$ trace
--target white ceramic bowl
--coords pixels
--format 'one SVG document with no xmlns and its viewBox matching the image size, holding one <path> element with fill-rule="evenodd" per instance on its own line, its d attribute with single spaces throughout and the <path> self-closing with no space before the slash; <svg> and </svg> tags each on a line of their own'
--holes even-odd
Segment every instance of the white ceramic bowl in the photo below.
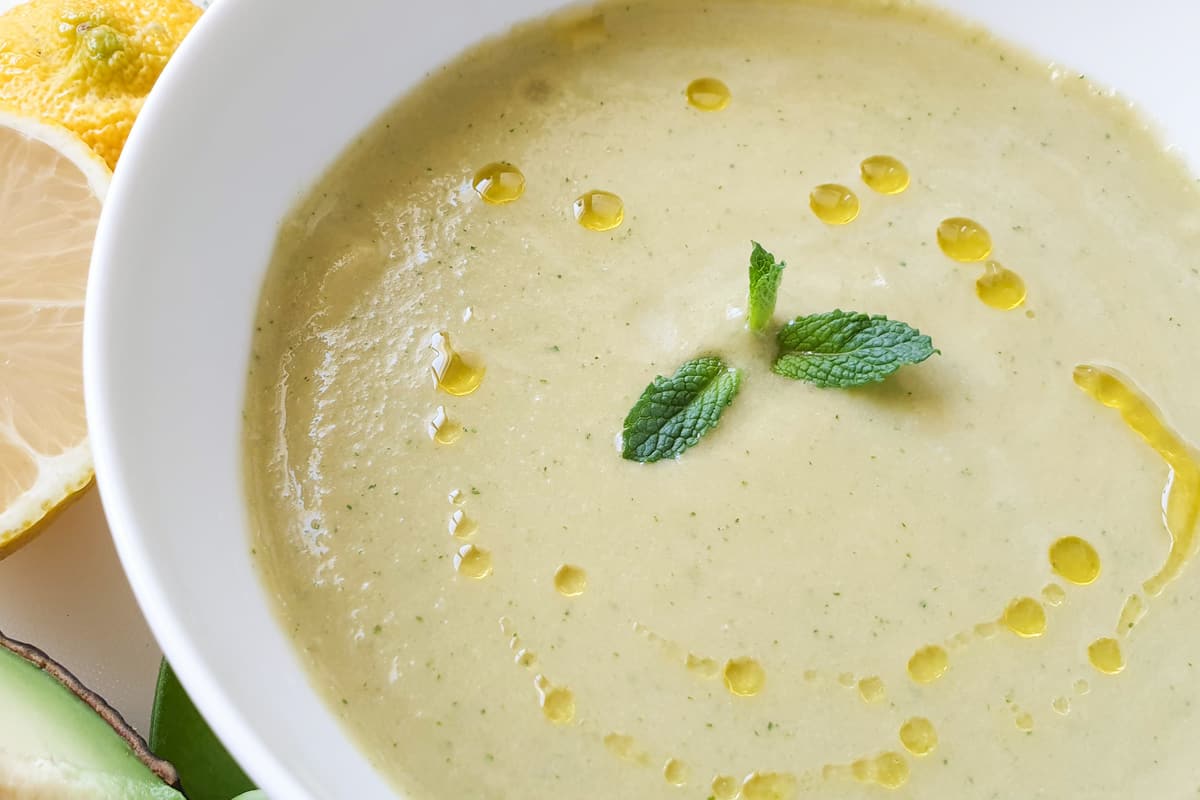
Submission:
<svg viewBox="0 0 1200 800">
<path fill-rule="evenodd" d="M 129 140 L 106 203 L 93 259 L 85 325 L 86 401 L 101 492 L 120 555 L 143 610 L 169 659 L 210 723 L 255 780 L 277 800 L 394 798 L 310 688 L 250 563 L 240 444 L 245 377 L 258 292 L 281 218 L 361 129 L 427 72 L 471 43 L 559 4 L 556 0 L 254 0 L 220 0 L 200 21 L 162 77 Z M 1196 165 L 1200 165 L 1200 108 L 1186 78 L 1200 74 L 1200 54 L 1192 35 L 1200 26 L 1200 5 L 1192 0 L 942 0 L 948 6 L 1037 52 L 1114 86 L 1137 102 Z"/>
</svg>

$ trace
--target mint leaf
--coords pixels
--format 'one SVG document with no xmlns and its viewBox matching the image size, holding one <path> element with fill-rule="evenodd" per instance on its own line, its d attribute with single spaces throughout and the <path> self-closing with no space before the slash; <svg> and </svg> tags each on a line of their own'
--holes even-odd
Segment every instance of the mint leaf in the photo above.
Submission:
<svg viewBox="0 0 1200 800">
<path fill-rule="evenodd" d="M 733 400 L 740 386 L 741 376 L 738 370 L 727 367 L 722 360 L 714 356 L 704 356 L 686 362 L 670 377 L 657 376 L 647 387 L 624 420 L 622 456 L 627 459 L 647 463 L 678 456 L 716 426 L 723 411 Z"/>
<path fill-rule="evenodd" d="M 883 316 L 837 310 L 830 312 L 800 317 L 787 324 L 777 336 L 780 351 L 772 370 L 779 375 L 812 383 L 821 388 L 849 388 L 883 380 L 904 365 L 924 361 L 936 352 L 929 337 L 902 322 L 890 320 Z"/>
<path fill-rule="evenodd" d="M 776 262 L 774 255 L 768 252 L 756 241 L 752 241 L 753 250 L 750 257 L 749 276 L 748 327 L 755 332 L 762 332 L 769 323 L 775 309 L 778 288 L 786 262 Z"/>
</svg>

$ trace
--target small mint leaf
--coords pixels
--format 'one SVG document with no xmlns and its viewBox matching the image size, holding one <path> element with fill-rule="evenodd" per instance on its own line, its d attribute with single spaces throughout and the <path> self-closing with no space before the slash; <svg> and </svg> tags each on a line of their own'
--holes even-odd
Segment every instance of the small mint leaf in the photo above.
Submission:
<svg viewBox="0 0 1200 800">
<path fill-rule="evenodd" d="M 890 320 L 883 316 L 837 310 L 830 312 L 800 317 L 788 323 L 778 334 L 779 354 L 773 366 L 773 372 L 786 377 L 806 381 L 823 388 L 849 388 L 883 380 L 904 365 L 919 363 L 939 351 L 933 347 L 930 337 L 902 322 Z"/>
<path fill-rule="evenodd" d="M 786 262 L 776 262 L 774 255 L 768 252 L 756 241 L 752 241 L 752 251 L 749 264 L 749 276 L 748 327 L 755 332 L 762 332 L 768 326 L 775 309 L 778 288 Z"/>
<path fill-rule="evenodd" d="M 670 377 L 657 376 L 647 387 L 624 420 L 622 455 L 626 459 L 647 463 L 678 456 L 716 426 L 723 411 L 733 400 L 740 386 L 741 376 L 738 370 L 727 367 L 722 360 L 714 356 L 704 356 L 686 362 Z"/>
</svg>

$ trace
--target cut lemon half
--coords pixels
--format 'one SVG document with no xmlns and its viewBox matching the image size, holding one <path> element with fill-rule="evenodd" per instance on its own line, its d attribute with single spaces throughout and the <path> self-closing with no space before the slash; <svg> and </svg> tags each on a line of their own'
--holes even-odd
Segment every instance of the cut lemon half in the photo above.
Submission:
<svg viewBox="0 0 1200 800">
<path fill-rule="evenodd" d="M 68 130 L 0 111 L 0 559 L 31 538 L 52 513 L 88 486 L 93 474 L 86 429 L 82 380 L 82 324 L 88 267 L 100 209 L 111 175 L 106 163 Z"/>
</svg>

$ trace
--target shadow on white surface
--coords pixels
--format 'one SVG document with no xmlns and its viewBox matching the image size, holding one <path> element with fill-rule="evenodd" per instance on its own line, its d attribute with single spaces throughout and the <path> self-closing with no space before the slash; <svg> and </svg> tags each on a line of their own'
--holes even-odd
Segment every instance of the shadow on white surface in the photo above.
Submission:
<svg viewBox="0 0 1200 800">
<path fill-rule="evenodd" d="M 147 733 L 158 665 L 161 654 L 137 606 L 116 555 L 101 506 L 99 494 L 93 487 L 54 521 L 39 537 L 0 563 L 0 629 L 8 636 L 35 644 L 76 674 L 85 684 L 105 697 L 139 732 Z"/>
</svg>

